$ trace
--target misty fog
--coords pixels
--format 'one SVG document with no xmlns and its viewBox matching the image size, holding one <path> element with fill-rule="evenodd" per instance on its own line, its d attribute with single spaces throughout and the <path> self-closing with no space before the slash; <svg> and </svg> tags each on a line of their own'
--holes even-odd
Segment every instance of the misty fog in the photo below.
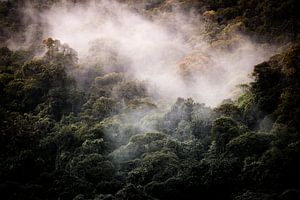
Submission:
<svg viewBox="0 0 300 200">
<path fill-rule="evenodd" d="M 96 63 L 109 72 L 117 71 L 124 71 L 134 79 L 147 83 L 149 93 L 158 96 L 163 99 L 173 101 L 178 97 L 191 97 L 210 106 L 215 106 L 228 98 L 234 98 L 238 91 L 237 85 L 250 82 L 253 66 L 267 59 L 271 53 L 270 49 L 266 50 L 262 47 L 236 31 L 231 34 L 229 38 L 221 38 L 213 43 L 205 36 L 206 32 L 205 28 L 209 22 L 201 16 L 185 12 L 175 7 L 170 11 L 163 11 L 155 13 L 142 14 L 141 6 L 138 10 L 114 1 L 96 1 L 85 4 L 78 4 L 59 3 L 47 11 L 40 13 L 28 7 L 27 11 L 31 18 L 39 21 L 43 25 L 44 38 L 51 37 L 67 44 L 78 52 L 80 66 L 87 69 Z M 231 48 L 222 48 L 222 42 L 231 43 Z"/>
</svg>

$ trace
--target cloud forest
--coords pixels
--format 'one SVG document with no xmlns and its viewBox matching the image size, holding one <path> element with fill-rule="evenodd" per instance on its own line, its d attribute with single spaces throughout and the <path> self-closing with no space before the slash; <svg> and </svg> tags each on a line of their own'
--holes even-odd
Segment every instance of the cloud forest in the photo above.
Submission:
<svg viewBox="0 0 300 200">
<path fill-rule="evenodd" d="M 184 199 L 225 200 L 300 200 L 300 3 L 296 0 L 80 0 L 0 0 L 0 199 L 15 200 L 178 200 Z"/>
</svg>

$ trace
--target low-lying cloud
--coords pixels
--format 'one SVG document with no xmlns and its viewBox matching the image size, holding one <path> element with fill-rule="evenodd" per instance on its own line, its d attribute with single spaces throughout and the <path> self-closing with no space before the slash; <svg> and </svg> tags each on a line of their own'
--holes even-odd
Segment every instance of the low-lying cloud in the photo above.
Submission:
<svg viewBox="0 0 300 200">
<path fill-rule="evenodd" d="M 166 12 L 160 12 L 151 17 L 145 16 L 123 4 L 112 1 L 91 1 L 90 3 L 80 4 L 57 4 L 39 15 L 44 25 L 44 37 L 52 37 L 68 44 L 78 52 L 80 62 L 88 66 L 97 63 L 109 70 L 116 71 L 121 68 L 134 78 L 148 84 L 150 93 L 157 94 L 162 98 L 173 101 L 176 97 L 191 97 L 210 106 L 214 106 L 220 103 L 223 99 L 233 97 L 236 85 L 251 81 L 250 75 L 254 65 L 266 60 L 270 53 L 243 36 L 235 36 L 237 39 L 230 50 L 216 47 L 204 38 L 205 22 L 199 16 L 191 13 L 184 13 L 176 9 Z"/>
</svg>

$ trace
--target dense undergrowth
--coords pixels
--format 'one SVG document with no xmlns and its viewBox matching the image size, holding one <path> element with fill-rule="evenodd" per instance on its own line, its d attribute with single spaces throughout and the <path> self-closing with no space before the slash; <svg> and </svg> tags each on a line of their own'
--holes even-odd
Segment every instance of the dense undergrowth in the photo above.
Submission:
<svg viewBox="0 0 300 200">
<path fill-rule="evenodd" d="M 150 96 L 144 83 L 132 79 L 124 72 L 108 72 L 100 68 L 89 68 L 84 79 L 79 80 L 73 75 L 82 73 L 83 66 L 79 64 L 76 51 L 51 38 L 44 40 L 42 48 L 41 41 L 35 41 L 34 45 L 26 50 L 11 50 L 6 47 L 0 48 L 0 189 L 3 199 L 191 199 L 231 199 L 240 200 L 265 199 L 292 200 L 300 198 L 300 135 L 299 131 L 300 101 L 300 48 L 297 44 L 298 37 L 296 1 L 274 1 L 255 1 L 185 1 L 185 7 L 192 6 L 199 10 L 213 10 L 214 23 L 219 23 L 220 27 L 239 21 L 245 25 L 244 31 L 254 33 L 258 38 L 262 35 L 264 42 L 277 35 L 280 42 L 288 40 L 293 43 L 282 52 L 273 56 L 267 61 L 254 67 L 253 83 L 243 86 L 243 92 L 237 100 L 225 100 L 219 107 L 211 108 L 195 101 L 191 98 L 185 99 L 179 97 L 172 105 L 167 105 Z M 0 5 L 1 39 L 6 42 L 8 36 L 15 34 L 22 38 L 19 31 L 24 27 L 14 13 L 18 13 L 15 6 L 23 6 L 19 1 L 1 1 Z M 147 9 L 166 8 L 162 1 L 156 1 Z M 43 48 L 47 51 L 42 57 L 35 57 L 35 52 Z M 37 3 L 43 10 L 50 1 Z M 218 31 L 211 36 L 219 35 Z M 289 29 L 294 31 L 286 34 Z"/>
</svg>

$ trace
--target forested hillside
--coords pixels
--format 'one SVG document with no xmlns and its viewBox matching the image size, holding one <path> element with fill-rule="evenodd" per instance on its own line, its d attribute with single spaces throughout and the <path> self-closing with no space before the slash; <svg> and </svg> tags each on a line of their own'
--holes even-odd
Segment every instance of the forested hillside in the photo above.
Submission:
<svg viewBox="0 0 300 200">
<path fill-rule="evenodd" d="M 152 0 L 134 1 L 130 0 L 108 1 L 70 0 L 63 1 L 57 0 L 2 0 L 0 5 L 0 199 L 17 200 L 43 200 L 47 199 L 74 200 L 216 199 L 233 200 L 300 200 L 300 42 L 299 29 L 300 23 L 299 4 L 298 0 Z"/>
</svg>

